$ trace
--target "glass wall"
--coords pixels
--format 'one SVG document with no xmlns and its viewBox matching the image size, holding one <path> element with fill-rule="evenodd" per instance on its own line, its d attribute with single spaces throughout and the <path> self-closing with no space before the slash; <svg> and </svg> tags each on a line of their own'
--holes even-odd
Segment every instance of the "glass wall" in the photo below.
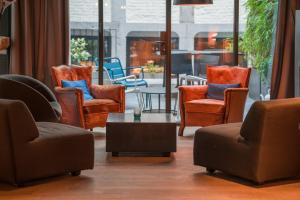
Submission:
<svg viewBox="0 0 300 200">
<path fill-rule="evenodd" d="M 108 58 L 116 58 L 122 66 L 124 70 L 124 76 L 134 75 L 139 79 L 143 79 L 151 89 L 153 87 L 161 91 L 165 91 L 165 59 L 166 51 L 165 47 L 166 33 L 166 0 L 103 0 L 104 14 L 104 47 L 105 57 L 110 62 Z M 206 65 L 233 65 L 233 34 L 234 12 L 234 0 L 214 0 L 213 5 L 185 6 L 172 6 L 172 87 L 175 91 L 183 76 L 190 75 L 206 78 Z M 98 54 L 99 50 L 98 43 L 98 13 L 99 9 L 98 0 L 70 0 L 70 20 L 72 44 L 71 52 L 73 64 L 80 64 L 93 65 L 95 70 L 94 75 L 94 82 L 98 83 Z M 240 19 L 239 23 L 240 31 L 240 44 L 242 43 L 243 37 L 246 27 L 247 11 L 245 7 L 246 0 L 240 0 Z M 239 49 L 239 66 L 251 66 L 241 46 Z M 132 108 L 136 106 L 136 97 L 132 94 L 128 94 L 128 108 Z M 165 100 L 163 94 L 160 99 L 151 102 L 156 109 L 160 103 L 161 108 L 165 108 Z M 111 84 L 113 78 L 104 69 L 104 84 Z M 175 98 L 172 98 L 172 108 L 175 107 Z M 143 90 L 145 89 L 145 84 L 138 87 Z"/>
<path fill-rule="evenodd" d="M 93 80 L 94 83 L 98 83 L 98 77 L 96 65 L 99 50 L 98 41 L 98 0 L 84 0 L 86 1 L 78 0 L 69 0 L 70 12 L 70 19 L 71 47 L 70 51 L 71 57 L 71 64 L 76 65 L 86 65 L 94 67 Z M 105 41 L 107 49 L 104 51 L 109 54 L 111 50 L 110 49 L 111 37 L 108 32 L 106 34 Z"/>
<path fill-rule="evenodd" d="M 110 55 L 105 55 L 104 66 L 104 80 L 105 84 L 119 83 L 126 86 L 127 109 L 131 109 L 138 106 L 138 104 L 137 91 L 141 92 L 144 102 L 144 110 L 149 111 L 156 111 L 159 109 L 164 110 L 165 106 L 165 84 L 164 82 L 165 78 L 164 74 L 165 70 L 165 52 L 166 12 L 166 0 L 154 0 L 150 1 L 144 0 L 108 0 L 104 6 L 104 29 L 111 37 L 111 51 Z M 178 45 L 178 36 L 174 33 L 173 46 L 175 49 Z M 117 66 L 122 67 L 124 71 L 118 71 L 114 69 Z M 133 74 L 137 79 L 133 78 Z M 118 81 L 113 80 L 118 79 Z"/>
<path fill-rule="evenodd" d="M 175 6 L 177 10 L 179 18 L 176 23 L 173 20 L 172 31 L 178 33 L 179 37 L 179 46 L 178 51 L 172 51 L 173 58 L 172 71 L 176 74 L 176 78 L 187 75 L 201 76 L 206 77 L 206 65 L 233 65 L 233 31 L 234 9 L 234 0 L 214 0 L 214 3 L 210 5 L 182 6 Z"/>
<path fill-rule="evenodd" d="M 270 84 L 272 71 L 272 67 L 273 55 L 272 46 L 274 46 L 275 32 L 277 21 L 278 0 L 266 1 L 254 1 L 240 0 L 240 13 L 239 20 L 240 32 L 240 44 L 239 49 L 240 57 L 243 56 L 244 61 L 242 66 L 247 66 L 252 68 L 252 75 L 250 83 L 250 97 L 254 99 L 262 99 L 269 98 L 270 90 Z"/>
</svg>

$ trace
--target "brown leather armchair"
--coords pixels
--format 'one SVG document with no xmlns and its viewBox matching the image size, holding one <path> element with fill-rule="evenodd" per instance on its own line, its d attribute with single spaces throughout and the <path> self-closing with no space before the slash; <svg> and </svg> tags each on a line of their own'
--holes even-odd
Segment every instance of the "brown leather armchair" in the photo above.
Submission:
<svg viewBox="0 0 300 200">
<path fill-rule="evenodd" d="M 120 85 L 111 85 L 107 86 L 97 85 L 92 84 L 92 67 L 72 66 L 60 66 L 56 67 L 52 67 L 52 77 L 55 87 L 55 94 L 62 108 L 62 123 L 68 124 L 80 127 L 87 129 L 92 129 L 96 127 L 105 127 L 108 113 L 113 112 L 125 112 L 125 87 Z M 80 80 L 86 80 L 91 93 L 94 98 L 93 100 L 84 101 L 83 96 L 82 90 L 74 88 L 62 88 L 62 80 L 67 80 L 71 81 Z"/>
<path fill-rule="evenodd" d="M 207 75 L 208 83 L 221 84 L 240 84 L 240 88 L 228 89 L 225 91 L 224 100 L 207 99 L 208 86 L 183 86 L 179 87 L 179 91 L 181 123 L 179 133 L 182 137 L 186 126 L 203 126 L 201 127 L 227 123 L 242 122 L 245 103 L 248 93 L 248 86 L 251 72 L 250 68 L 233 67 L 221 66 L 217 67 L 207 66 Z"/>
<path fill-rule="evenodd" d="M 202 166 L 207 168 L 208 172 L 212 173 L 215 170 L 219 170 L 229 174 L 250 180 L 260 184 L 268 181 L 285 178 L 288 178 L 300 175 L 300 161 L 299 157 L 300 147 L 300 131 L 299 126 L 300 98 L 295 99 L 288 99 L 254 103 L 245 119 L 244 123 L 238 123 L 218 125 L 199 129 L 196 133 L 194 141 L 194 164 Z"/>
<path fill-rule="evenodd" d="M 75 176 L 80 175 L 80 170 L 93 169 L 94 165 L 94 136 L 89 132 L 83 129 L 59 123 L 47 122 L 36 122 L 25 103 L 18 100 L 6 100 L 0 99 L 0 182 L 4 182 L 21 186 L 28 181 L 59 175 L 66 173 L 71 173 Z"/>
</svg>

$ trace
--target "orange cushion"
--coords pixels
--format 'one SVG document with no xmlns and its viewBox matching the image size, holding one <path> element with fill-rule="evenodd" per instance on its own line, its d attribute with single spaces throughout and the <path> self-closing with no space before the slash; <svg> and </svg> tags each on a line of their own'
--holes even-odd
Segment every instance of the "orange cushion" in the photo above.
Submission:
<svg viewBox="0 0 300 200">
<path fill-rule="evenodd" d="M 224 113 L 225 111 L 225 106 L 224 101 L 212 99 L 202 99 L 198 100 L 195 100 L 186 102 L 185 104 L 185 108 L 186 112 L 195 113 Z"/>
<path fill-rule="evenodd" d="M 108 112 L 106 113 L 113 112 L 119 112 L 120 108 L 120 104 L 114 101 L 115 100 L 107 99 L 95 99 L 91 100 L 85 101 L 83 107 L 84 113 L 95 113 Z"/>
</svg>

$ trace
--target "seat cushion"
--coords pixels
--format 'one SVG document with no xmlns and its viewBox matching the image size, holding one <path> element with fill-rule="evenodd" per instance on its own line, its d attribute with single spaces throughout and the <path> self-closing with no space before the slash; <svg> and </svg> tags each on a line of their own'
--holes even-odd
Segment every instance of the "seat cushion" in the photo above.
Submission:
<svg viewBox="0 0 300 200">
<path fill-rule="evenodd" d="M 92 113 L 96 113 L 107 112 L 105 113 L 114 112 L 119 112 L 120 110 L 120 104 L 113 100 L 109 99 L 92 99 L 94 100 L 85 101 L 83 107 L 85 115 L 86 114 Z"/>
<path fill-rule="evenodd" d="M 71 172 L 88 169 L 92 169 L 94 166 L 94 136 L 89 132 L 83 129 L 58 123 L 40 122 L 36 123 L 39 133 L 39 137 L 32 141 L 27 143 L 25 147 L 20 150 L 16 159 L 20 167 L 16 168 L 16 182 L 21 183 L 37 179 L 49 177 Z"/>
<path fill-rule="evenodd" d="M 225 112 L 225 105 L 224 101 L 212 99 L 201 99 L 199 100 L 195 100 L 186 102 L 185 104 L 185 108 L 186 112 L 195 113 L 216 113 L 221 114 Z"/>
<path fill-rule="evenodd" d="M 91 133 L 81 128 L 75 127 L 68 125 L 55 123 L 47 122 L 37 122 L 36 124 L 39 131 L 39 138 L 36 140 L 48 139 L 52 138 L 53 139 L 57 138 L 74 137 L 78 137 L 87 135 L 91 137 L 92 137 Z"/>
<path fill-rule="evenodd" d="M 213 169 L 222 171 L 229 174 L 244 178 L 251 180 L 255 180 L 256 174 L 255 175 L 256 168 L 257 154 L 255 150 L 241 137 L 240 132 L 242 123 L 235 123 L 233 124 L 229 124 L 213 126 L 200 129 L 196 132 L 194 140 L 194 164 Z"/>
</svg>

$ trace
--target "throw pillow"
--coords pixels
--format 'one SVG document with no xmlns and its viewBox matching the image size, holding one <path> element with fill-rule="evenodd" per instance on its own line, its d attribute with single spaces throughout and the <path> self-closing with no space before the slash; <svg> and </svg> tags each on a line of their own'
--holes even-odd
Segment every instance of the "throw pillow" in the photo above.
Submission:
<svg viewBox="0 0 300 200">
<path fill-rule="evenodd" d="M 224 100 L 224 93 L 226 89 L 233 88 L 240 88 L 240 84 L 208 84 L 208 96 L 206 96 L 210 99 Z"/>
<path fill-rule="evenodd" d="M 93 98 L 91 94 L 90 93 L 89 89 L 87 85 L 87 81 L 85 80 L 72 81 L 62 80 L 62 84 L 63 88 L 77 88 L 82 90 L 84 95 L 84 100 L 92 100 Z"/>
</svg>

